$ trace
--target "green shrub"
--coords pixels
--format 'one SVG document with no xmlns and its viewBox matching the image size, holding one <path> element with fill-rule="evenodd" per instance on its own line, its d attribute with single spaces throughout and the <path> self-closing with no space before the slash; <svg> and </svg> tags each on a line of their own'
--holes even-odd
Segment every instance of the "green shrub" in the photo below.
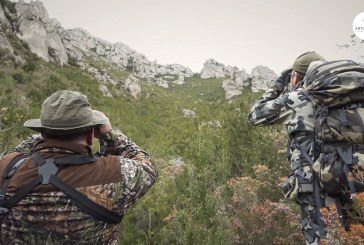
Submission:
<svg viewBox="0 0 364 245">
<path fill-rule="evenodd" d="M 26 62 L 26 63 L 23 68 L 25 70 L 23 71 L 30 72 L 34 72 L 36 70 L 37 66 L 37 65 L 35 61 L 31 59 L 28 59 Z"/>
<path fill-rule="evenodd" d="M 71 57 L 68 66 L 61 67 L 55 64 L 45 62 L 37 57 L 15 36 L 9 37 L 16 50 L 28 61 L 23 68 L 5 62 L 0 68 L 0 109 L 9 108 L 0 115 L 1 128 L 0 139 L 0 154 L 14 146 L 33 131 L 21 127 L 24 121 L 30 118 L 38 118 L 43 100 L 52 93 L 61 89 L 77 90 L 86 94 L 94 108 L 102 111 L 109 116 L 113 126 L 118 127 L 135 142 L 148 152 L 155 161 L 159 172 L 159 178 L 151 190 L 134 206 L 126 214 L 121 225 L 121 244 L 263 244 L 267 241 L 278 244 L 300 243 L 298 221 L 293 219 L 299 214 L 292 206 L 283 201 L 276 183 L 279 178 L 286 175 L 289 167 L 283 156 L 277 153 L 285 144 L 279 127 L 254 128 L 247 123 L 247 113 L 251 104 L 260 96 L 244 91 L 242 96 L 230 102 L 226 101 L 221 79 L 202 79 L 196 76 L 186 79 L 185 84 L 165 89 L 150 85 L 140 78 L 143 91 L 141 97 L 135 100 L 118 88 L 108 83 L 109 90 L 116 96 L 112 98 L 103 97 L 99 89 L 100 84 L 94 77 L 74 66 Z M 111 67 L 109 74 L 121 81 L 130 75 L 130 69 L 125 71 Z M 184 118 L 182 109 L 192 109 L 197 115 L 193 118 Z M 89 58 L 88 62 L 92 62 L 100 71 L 107 65 L 103 62 Z M 168 161 L 175 158 L 180 158 L 185 162 L 180 167 Z"/>
</svg>

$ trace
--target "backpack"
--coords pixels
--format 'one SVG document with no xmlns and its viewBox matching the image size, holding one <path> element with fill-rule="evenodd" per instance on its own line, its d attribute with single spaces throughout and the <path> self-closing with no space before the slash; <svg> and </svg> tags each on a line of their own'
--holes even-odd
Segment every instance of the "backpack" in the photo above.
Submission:
<svg viewBox="0 0 364 245">
<path fill-rule="evenodd" d="M 330 62 L 316 63 L 312 63 L 302 82 L 302 92 L 314 105 L 314 116 L 315 120 L 314 131 L 314 159 L 312 159 L 302 150 L 304 156 L 311 164 L 313 171 L 312 185 L 316 207 L 317 220 L 320 228 L 320 234 L 325 234 L 324 229 L 324 225 L 320 215 L 321 202 L 320 191 L 324 191 L 335 199 L 340 222 L 345 226 L 343 218 L 342 205 L 347 202 L 352 202 L 351 195 L 364 190 L 364 86 L 364 67 L 350 60 L 339 60 Z"/>
<path fill-rule="evenodd" d="M 93 201 L 57 177 L 57 173 L 60 168 L 71 165 L 93 164 L 97 159 L 97 155 L 91 155 L 71 154 L 64 157 L 53 159 L 54 158 L 46 159 L 43 158 L 37 150 L 36 152 L 31 155 L 24 154 L 20 154 L 10 161 L 3 174 L 3 183 L 0 190 L 0 230 L 3 221 L 13 207 L 37 186 L 42 184 L 44 185 L 51 184 L 66 194 L 77 207 L 97 220 L 112 224 L 120 223 L 123 216 L 106 208 Z M 12 177 L 23 163 L 31 157 L 36 163 L 38 167 L 38 176 L 20 188 L 11 196 L 7 198 L 6 192 Z"/>
<path fill-rule="evenodd" d="M 364 67 L 350 60 L 340 60 L 338 61 L 324 62 L 309 69 L 303 81 L 303 93 L 312 101 L 315 106 L 315 110 L 314 114 L 315 118 L 314 133 L 315 136 L 313 169 L 319 179 L 320 187 L 329 193 L 338 193 L 341 191 L 343 184 L 349 188 L 352 193 L 364 190 L 364 184 L 354 180 L 359 177 L 361 171 L 364 171 Z"/>
</svg>

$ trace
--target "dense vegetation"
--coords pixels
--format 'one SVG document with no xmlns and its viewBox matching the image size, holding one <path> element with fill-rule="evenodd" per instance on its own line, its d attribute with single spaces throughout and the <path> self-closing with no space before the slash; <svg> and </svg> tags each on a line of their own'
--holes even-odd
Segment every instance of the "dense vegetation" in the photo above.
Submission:
<svg viewBox="0 0 364 245">
<path fill-rule="evenodd" d="M 225 99 L 221 79 L 201 79 L 196 76 L 187 80 L 184 85 L 176 85 L 166 89 L 151 85 L 142 80 L 142 96 L 135 100 L 119 86 L 107 85 L 113 97 L 104 97 L 99 90 L 100 83 L 89 74 L 80 70 L 75 62 L 63 67 L 43 61 L 30 52 L 28 47 L 8 31 L 7 36 L 15 50 L 15 54 L 25 58 L 25 64 L 19 65 L 6 50 L 0 49 L 0 156 L 10 149 L 33 132 L 21 126 L 24 121 L 31 118 L 39 118 L 42 101 L 52 93 L 61 89 L 77 90 L 87 95 L 94 108 L 102 111 L 109 116 L 114 126 L 119 128 L 152 156 L 159 170 L 158 181 L 142 200 L 132 207 L 122 221 L 121 244 L 303 244 L 299 226 L 299 211 L 297 206 L 282 199 L 279 189 L 279 185 L 290 169 L 285 157 L 285 137 L 281 127 L 254 128 L 247 123 L 247 113 L 251 105 L 260 96 L 247 90 L 238 98 L 229 102 Z M 130 72 L 111 69 L 111 73 L 116 80 L 123 81 Z M 192 109 L 197 115 L 193 118 L 184 118 L 182 109 Z M 94 67 L 107 65 L 91 59 Z M 180 158 L 183 162 L 173 161 Z"/>
<path fill-rule="evenodd" d="M 26 119 L 39 117 L 42 101 L 52 93 L 60 89 L 78 90 L 87 95 L 94 108 L 102 111 L 109 116 L 114 126 L 118 127 L 152 156 L 158 166 L 159 174 L 158 180 L 151 190 L 137 205 L 130 209 L 123 221 L 121 238 L 122 244 L 263 244 L 269 241 L 288 244 L 301 239 L 298 224 L 297 212 L 281 199 L 277 182 L 280 177 L 287 175 L 288 167 L 283 155 L 276 154 L 284 143 L 280 128 L 252 128 L 247 123 L 247 113 L 251 104 L 259 95 L 246 91 L 237 99 L 230 102 L 225 100 L 221 80 L 192 78 L 188 79 L 184 85 L 176 85 L 167 89 L 154 86 L 142 81 L 142 96 L 138 99 L 134 99 L 117 86 L 108 85 L 112 98 L 102 96 L 99 90 L 99 82 L 75 66 L 61 66 L 44 62 L 29 51 L 28 46 L 11 34 L 7 34 L 17 54 L 26 59 L 25 65 L 18 65 L 5 50 L 1 50 L 0 63 L 0 153 L 4 153 L 33 132 L 21 126 Z M 121 81 L 128 75 L 128 71 L 113 70 L 113 76 Z M 197 115 L 193 118 L 183 117 L 182 109 L 192 109 Z M 182 164 L 174 163 L 172 159 L 182 159 Z"/>
</svg>

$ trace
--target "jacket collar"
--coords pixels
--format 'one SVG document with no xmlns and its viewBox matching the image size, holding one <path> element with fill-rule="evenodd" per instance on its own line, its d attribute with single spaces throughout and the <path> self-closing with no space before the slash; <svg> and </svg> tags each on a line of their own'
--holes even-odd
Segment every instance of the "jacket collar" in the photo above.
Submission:
<svg viewBox="0 0 364 245">
<path fill-rule="evenodd" d="M 88 154 L 92 154 L 92 150 L 89 146 L 81 144 L 71 143 L 67 141 L 62 141 L 50 139 L 44 139 L 37 143 L 34 148 L 34 151 L 41 151 L 45 150 L 48 152 L 72 153 Z"/>
</svg>

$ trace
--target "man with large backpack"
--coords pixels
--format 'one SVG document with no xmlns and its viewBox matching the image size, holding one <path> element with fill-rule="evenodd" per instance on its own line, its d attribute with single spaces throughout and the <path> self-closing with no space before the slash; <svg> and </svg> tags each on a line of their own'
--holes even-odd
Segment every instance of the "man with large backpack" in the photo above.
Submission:
<svg viewBox="0 0 364 245">
<path fill-rule="evenodd" d="M 320 212 L 320 208 L 335 203 L 341 220 L 345 228 L 349 229 L 352 207 L 351 195 L 357 192 L 363 191 L 363 186 L 356 179 L 364 168 L 364 159 L 362 154 L 364 150 L 364 126 L 363 122 L 364 114 L 361 108 L 364 103 L 364 69 L 352 61 L 337 61 L 327 62 L 318 54 L 314 52 L 308 52 L 299 56 L 294 62 L 291 69 L 284 71 L 269 90 L 252 106 L 248 118 L 249 122 L 256 126 L 279 124 L 285 125 L 289 138 L 288 157 L 291 164 L 292 173 L 281 187 L 285 197 L 297 202 L 301 207 L 302 214 L 301 229 L 307 244 L 319 244 L 320 241 L 328 236 Z"/>
<path fill-rule="evenodd" d="M 12 152 L 0 159 L 0 217 L 1 227 L 0 244 L 118 244 L 120 235 L 120 222 L 127 209 L 146 193 L 153 184 L 157 176 L 155 167 L 147 153 L 130 140 L 119 130 L 112 127 L 108 118 L 101 112 L 92 110 L 86 96 L 76 91 L 63 90 L 54 93 L 43 102 L 41 113 L 41 118 L 26 121 L 23 125 L 41 133 L 30 137 L 18 145 Z M 95 139 L 103 142 L 100 148 L 100 153 L 94 155 L 91 148 Z"/>
</svg>

